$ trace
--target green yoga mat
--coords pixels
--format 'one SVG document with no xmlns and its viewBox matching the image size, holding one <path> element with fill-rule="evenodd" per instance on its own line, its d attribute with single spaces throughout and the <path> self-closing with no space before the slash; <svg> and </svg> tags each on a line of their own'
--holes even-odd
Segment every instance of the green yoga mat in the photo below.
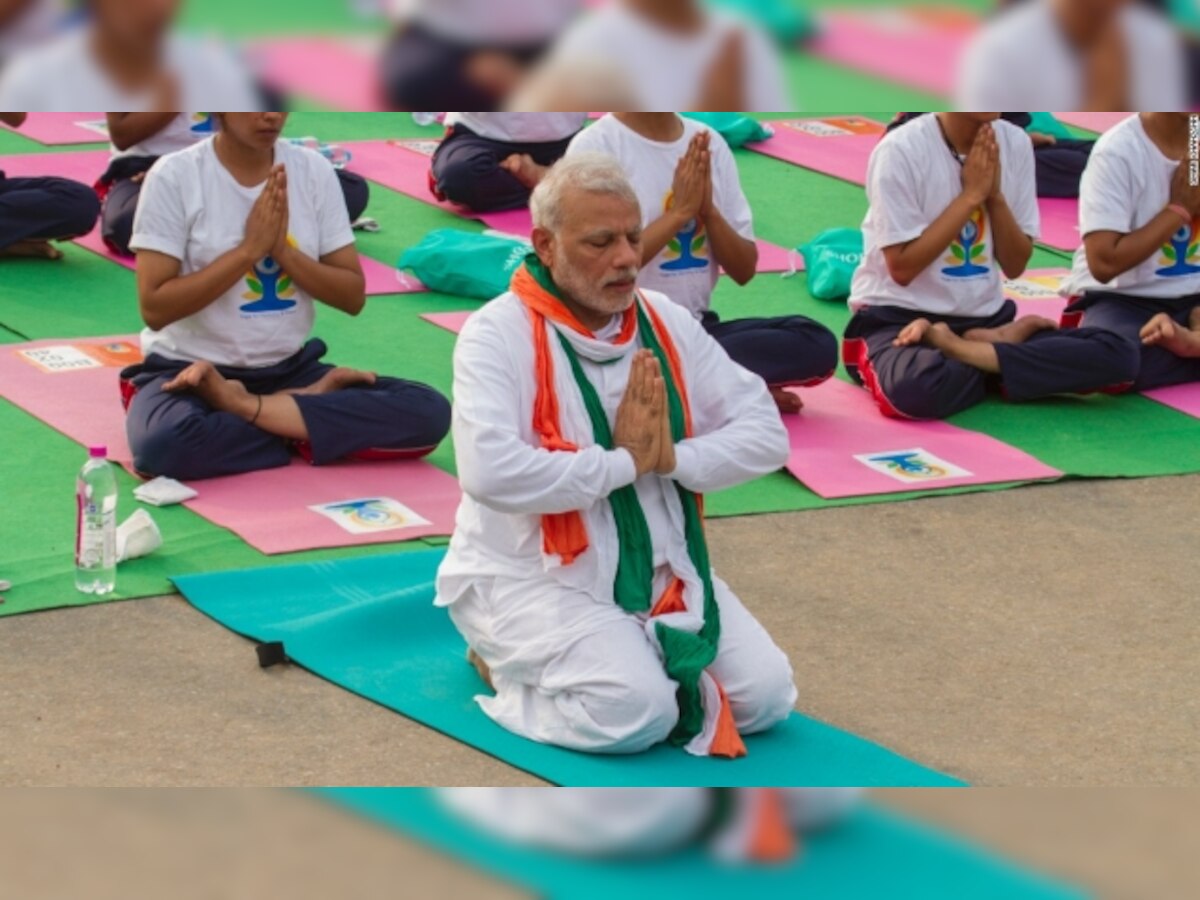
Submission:
<svg viewBox="0 0 1200 900">
<path fill-rule="evenodd" d="M 232 630 L 260 641 L 281 641 L 290 659 L 324 678 L 528 772 L 555 783 L 580 786 L 644 786 L 832 785 L 949 786 L 961 783 L 870 742 L 798 714 L 768 733 L 746 738 L 749 755 L 736 761 L 697 757 L 664 745 L 634 757 L 587 755 L 531 742 L 504 730 L 485 716 L 472 697 L 487 690 L 465 658 L 466 647 L 444 610 L 433 607 L 434 578 L 445 551 L 436 550 L 298 566 L 192 575 L 173 579 L 183 596 L 201 611 Z"/>
<path fill-rule="evenodd" d="M 803 853 L 796 861 L 776 867 L 722 866 L 699 846 L 650 860 L 593 860 L 524 847 L 501 840 L 456 817 L 441 804 L 433 790 L 414 788 L 352 788 L 317 790 L 314 794 L 507 882 L 552 900 L 610 900 L 621 897 L 754 898 L 804 898 L 808 900 L 966 900 L 1082 900 L 1088 893 L 1022 867 L 983 848 L 874 805 L 863 805 L 837 826 L 803 837 Z"/>
</svg>

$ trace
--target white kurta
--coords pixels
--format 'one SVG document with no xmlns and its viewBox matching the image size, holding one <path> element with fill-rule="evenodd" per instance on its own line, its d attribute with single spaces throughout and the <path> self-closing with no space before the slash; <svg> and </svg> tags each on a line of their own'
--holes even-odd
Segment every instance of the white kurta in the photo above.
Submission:
<svg viewBox="0 0 1200 900">
<path fill-rule="evenodd" d="M 582 448 L 577 453 L 542 450 L 532 425 L 536 384 L 531 322 L 518 297 L 506 293 L 469 318 L 455 349 L 453 431 L 463 497 L 449 551 L 438 576 L 438 605 L 447 606 L 458 629 L 491 669 L 496 695 L 478 700 L 486 713 L 504 727 L 535 740 L 591 751 L 637 752 L 665 739 L 677 722 L 676 685 L 666 675 L 642 615 L 630 615 L 615 604 L 613 590 L 618 548 L 608 494 L 636 481 L 632 455 L 595 446 L 569 366 L 556 338 L 550 341 L 564 435 Z M 651 531 L 658 598 L 673 572 L 691 583 L 697 580 L 686 549 L 682 510 L 673 481 L 699 494 L 731 486 L 781 468 L 789 454 L 787 434 L 763 381 L 732 362 L 687 311 L 660 294 L 645 292 L 677 345 L 691 402 L 694 436 L 676 445 L 677 467 L 670 479 L 648 473 L 635 483 Z M 744 734 L 770 727 L 789 713 L 797 697 L 788 660 L 723 582 L 713 577 L 723 628 L 716 662 L 710 669 L 726 691 L 737 727 Z M 607 365 L 591 361 L 587 354 L 614 353 L 611 344 L 568 334 L 612 424 L 628 382 L 632 348 Z M 571 566 L 542 553 L 542 515 L 570 511 L 582 512 L 591 545 Z"/>
</svg>

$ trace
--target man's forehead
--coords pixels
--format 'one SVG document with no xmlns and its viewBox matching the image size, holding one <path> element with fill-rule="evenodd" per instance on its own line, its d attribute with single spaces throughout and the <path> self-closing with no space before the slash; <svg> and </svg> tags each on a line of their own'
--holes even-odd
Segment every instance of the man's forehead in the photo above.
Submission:
<svg viewBox="0 0 1200 900">
<path fill-rule="evenodd" d="M 564 195 L 565 218 L 568 225 L 583 230 L 594 230 L 598 228 L 606 228 L 613 231 L 626 231 L 640 226 L 640 211 L 637 204 L 616 194 L 595 192 L 581 189 L 572 189 Z"/>
</svg>

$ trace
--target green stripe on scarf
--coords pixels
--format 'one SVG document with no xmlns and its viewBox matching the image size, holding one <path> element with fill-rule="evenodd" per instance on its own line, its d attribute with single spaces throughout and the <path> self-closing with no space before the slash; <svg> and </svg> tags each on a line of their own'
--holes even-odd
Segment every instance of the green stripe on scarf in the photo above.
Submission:
<svg viewBox="0 0 1200 900">
<path fill-rule="evenodd" d="M 701 578 L 704 591 L 704 625 L 696 634 L 655 623 L 656 635 L 662 647 L 665 671 L 678 684 L 677 697 L 681 718 L 669 738 L 672 745 L 683 746 L 703 730 L 704 714 L 699 683 L 701 674 L 715 660 L 721 630 L 699 500 L 694 493 L 675 483 L 684 514 L 686 542 L 690 559 Z M 653 581 L 652 543 L 644 513 L 633 484 L 610 493 L 609 498 L 617 530 L 619 552 L 614 594 L 617 605 L 629 612 L 646 612 L 651 608 Z M 608 450 L 615 449 L 611 428 L 597 392 L 582 369 L 577 353 L 563 334 L 555 329 L 567 358 L 593 428 L 594 442 Z M 640 302 L 637 307 L 639 333 L 643 346 L 655 353 L 665 381 L 673 439 L 678 442 L 686 437 L 683 403 L 662 346 Z M 542 266 L 529 267 L 544 287 L 561 297 Z"/>
</svg>

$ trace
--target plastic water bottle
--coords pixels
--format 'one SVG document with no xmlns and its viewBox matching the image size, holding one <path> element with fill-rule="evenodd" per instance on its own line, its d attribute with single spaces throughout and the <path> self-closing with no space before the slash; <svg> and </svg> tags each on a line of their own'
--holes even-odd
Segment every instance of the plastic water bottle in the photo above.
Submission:
<svg viewBox="0 0 1200 900">
<path fill-rule="evenodd" d="M 118 492 L 114 471 L 107 459 L 106 446 L 89 448 L 89 458 L 78 475 L 76 489 L 77 512 L 76 557 L 76 588 L 83 593 L 106 594 L 114 591 L 116 574 L 116 517 Z"/>
</svg>

